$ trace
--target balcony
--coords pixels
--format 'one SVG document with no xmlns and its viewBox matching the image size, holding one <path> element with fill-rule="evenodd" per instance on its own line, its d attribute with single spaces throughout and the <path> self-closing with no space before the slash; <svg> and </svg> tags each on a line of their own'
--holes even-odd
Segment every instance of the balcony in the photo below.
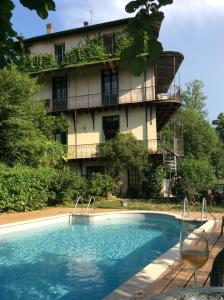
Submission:
<svg viewBox="0 0 224 300">
<path fill-rule="evenodd" d="M 155 103 L 163 103 L 167 102 L 180 103 L 180 89 L 177 85 L 173 85 L 168 88 L 164 86 L 155 87 L 155 86 L 124 90 L 121 90 L 115 93 L 111 94 L 100 93 L 94 94 L 83 95 L 70 97 L 57 99 L 48 99 L 46 105 L 49 112 L 63 112 L 75 110 L 81 110 L 101 108 L 132 104 L 139 103 L 143 103 L 151 101 Z"/>
<path fill-rule="evenodd" d="M 142 141 L 145 145 L 149 151 L 149 154 L 162 154 L 164 150 L 164 149 L 169 148 L 170 151 L 175 151 L 174 153 L 180 156 L 184 155 L 182 154 L 183 149 L 183 141 L 178 139 L 175 139 L 174 145 L 161 140 L 155 139 L 151 139 L 146 141 Z M 68 146 L 67 150 L 68 158 L 69 160 L 76 159 L 81 159 L 94 158 L 98 157 L 97 154 L 97 149 L 98 143 L 94 143 L 96 144 L 90 144 L 72 145 Z M 177 153 L 176 151 L 182 151 Z"/>
</svg>

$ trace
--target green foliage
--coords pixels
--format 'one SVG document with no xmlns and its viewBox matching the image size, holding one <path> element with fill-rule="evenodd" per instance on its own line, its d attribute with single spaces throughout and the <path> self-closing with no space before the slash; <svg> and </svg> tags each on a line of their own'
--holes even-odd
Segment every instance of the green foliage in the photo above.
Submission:
<svg viewBox="0 0 224 300">
<path fill-rule="evenodd" d="M 203 119 L 195 110 L 191 109 L 186 109 L 183 113 L 183 117 L 184 129 L 183 133 L 184 137 L 184 145 L 185 155 L 190 156 L 196 159 L 205 159 L 210 160 L 211 153 L 216 149 L 218 143 L 218 139 L 215 131 L 207 120 Z"/>
<path fill-rule="evenodd" d="M 166 171 L 164 167 L 165 166 L 159 165 L 159 166 L 155 164 L 151 163 L 149 163 L 145 169 L 144 172 L 144 178 L 142 184 L 142 190 L 145 197 L 146 198 L 158 199 L 161 195 L 162 185 L 164 178 L 165 180 Z"/>
<path fill-rule="evenodd" d="M 11 63 L 17 61 L 17 57 L 19 53 L 23 50 L 22 43 L 22 39 L 13 28 L 11 21 L 13 15 L 13 11 L 15 7 L 13 1 L 9 0 L 0 1 L 0 18 L 1 22 L 0 39 L 0 69 Z M 20 2 L 23 6 L 36 11 L 39 17 L 45 20 L 48 16 L 48 11 L 55 11 L 55 4 L 53 0 L 20 0 Z M 19 43 L 15 49 L 15 39 L 17 39 Z"/>
<path fill-rule="evenodd" d="M 119 181 L 122 171 L 126 169 L 133 168 L 140 173 L 146 164 L 148 156 L 148 151 L 143 141 L 138 141 L 131 132 L 126 134 L 117 134 L 115 138 L 107 141 L 98 145 L 97 151 L 100 157 L 102 157 L 107 164 L 110 173 L 113 178 L 117 181 Z"/>
<path fill-rule="evenodd" d="M 198 80 L 193 80 L 193 81 L 187 84 L 186 85 L 186 90 L 182 92 L 181 96 L 182 98 L 184 108 L 193 110 L 197 112 L 202 118 L 205 118 L 207 115 L 207 111 L 205 108 L 206 104 L 207 96 L 204 95 L 203 91 L 204 85 L 202 81 Z"/>
<path fill-rule="evenodd" d="M 23 6 L 28 8 L 31 10 L 35 10 L 40 18 L 45 19 L 48 17 L 48 11 L 55 11 L 55 4 L 53 0 L 31 0 L 33 1 L 27 0 L 20 0 L 20 2 Z"/>
<path fill-rule="evenodd" d="M 191 200 L 195 200 L 199 195 L 203 193 L 208 189 L 209 189 L 214 179 L 214 171 L 210 164 L 205 160 L 199 160 L 188 158 L 186 158 L 180 163 L 178 173 L 180 177 L 177 184 L 178 190 L 181 192 L 182 196 L 186 196 Z"/>
<path fill-rule="evenodd" d="M 188 156 L 197 159 L 205 159 L 210 161 L 212 152 L 215 152 L 219 142 L 215 131 L 210 124 L 206 118 L 207 114 L 205 109 L 207 97 L 203 94 L 203 83 L 199 80 L 195 80 L 187 84 L 186 90 L 182 92 L 183 106 L 181 111 L 179 110 L 166 126 L 162 129 L 161 135 L 162 139 L 169 140 L 173 137 L 182 138 L 183 133 L 184 151 L 185 156 Z M 183 132 L 182 131 L 182 125 L 183 127 Z"/>
<path fill-rule="evenodd" d="M 4 165 L 0 165 L 0 212 L 15 211 L 27 211 L 34 210 L 42 208 L 46 206 L 48 202 L 48 192 L 52 177 L 54 173 L 54 170 L 50 168 L 33 168 L 22 166 L 17 166 L 13 168 L 10 168 Z"/>
<path fill-rule="evenodd" d="M 0 84 L 1 88 L 0 93 L 0 160 L 5 163 L 11 166 L 18 164 L 36 167 L 42 165 L 56 165 L 65 158 L 64 148 L 59 143 L 52 141 L 52 132 L 58 128 L 66 127 L 67 126 L 65 118 L 56 117 L 47 115 L 43 102 L 35 100 L 34 97 L 38 90 L 38 86 L 35 80 L 13 68 L 0 70 Z"/>
<path fill-rule="evenodd" d="M 95 174 L 94 174 L 90 180 L 89 185 L 89 189 L 88 191 L 90 195 L 93 195 L 98 198 L 103 197 L 107 197 L 109 193 L 113 193 L 116 189 L 116 184 L 112 177 L 106 174 L 97 173 Z"/>
<path fill-rule="evenodd" d="M 80 176 L 76 176 L 72 174 L 69 168 L 65 167 L 63 169 L 59 170 L 54 174 L 50 187 L 50 191 L 48 203 L 49 205 L 53 205 L 62 204 L 73 199 L 77 199 L 75 198 L 81 195 L 85 196 L 87 186 L 86 184 L 86 180 Z"/>
<path fill-rule="evenodd" d="M 139 75 L 146 69 L 147 65 L 147 61 L 144 61 L 138 58 L 143 53 L 148 53 L 151 60 L 155 60 L 159 58 L 162 53 L 163 49 L 162 44 L 157 40 L 158 38 L 160 26 L 164 18 L 164 13 L 159 9 L 162 7 L 169 4 L 173 4 L 173 0 L 136 0 L 128 3 L 125 8 L 126 12 L 131 13 L 136 13 L 134 18 L 130 19 L 128 27 L 129 36 L 130 36 L 132 40 L 131 45 L 127 46 L 123 51 L 121 55 L 122 58 L 132 62 L 131 66 L 133 74 Z"/>
<path fill-rule="evenodd" d="M 41 70 L 45 70 L 55 68 L 58 66 L 54 54 L 42 54 L 31 57 L 27 54 L 23 54 L 18 60 L 16 64 L 21 71 L 28 72 L 26 71 L 32 72 L 36 72 Z"/>
<path fill-rule="evenodd" d="M 103 42 L 103 38 L 100 34 L 95 37 L 91 39 L 86 39 L 85 43 L 81 43 L 77 46 L 66 52 L 64 58 L 59 66 L 56 62 L 54 54 L 43 54 L 35 56 L 25 55 L 21 56 L 17 63 L 19 69 L 22 71 L 31 73 L 49 69 L 59 68 L 63 68 L 67 66 L 84 64 L 106 60 L 119 57 L 123 49 L 129 45 L 130 45 L 130 39 L 126 32 L 116 32 L 115 37 L 116 48 L 115 53 L 111 54 L 105 53 Z"/>
<path fill-rule="evenodd" d="M 215 171 L 216 178 L 218 178 L 220 179 L 224 178 L 224 147 L 223 143 L 219 143 L 216 148 L 211 154 L 210 162 L 213 167 Z"/>
<path fill-rule="evenodd" d="M 219 114 L 216 120 L 213 121 L 212 124 L 215 125 L 215 129 L 218 135 L 222 142 L 224 142 L 224 114 L 223 112 Z"/>
</svg>

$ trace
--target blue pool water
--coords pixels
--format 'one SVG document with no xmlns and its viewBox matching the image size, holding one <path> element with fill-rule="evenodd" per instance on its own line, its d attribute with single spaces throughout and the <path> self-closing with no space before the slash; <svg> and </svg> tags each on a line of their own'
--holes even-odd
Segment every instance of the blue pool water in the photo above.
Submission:
<svg viewBox="0 0 224 300">
<path fill-rule="evenodd" d="M 149 215 L 142 220 L 126 219 L 122 222 L 115 220 L 104 221 L 89 225 L 81 224 L 75 224 L 71 226 L 64 224 L 50 225 L 27 231 L 12 234 L 0 238 L 0 300 L 34 300 L 38 299 L 51 300 L 61 299 L 66 300 L 90 300 L 101 299 L 144 267 L 178 242 L 180 226 L 179 222 L 173 218 L 159 216 L 154 218 Z"/>
</svg>

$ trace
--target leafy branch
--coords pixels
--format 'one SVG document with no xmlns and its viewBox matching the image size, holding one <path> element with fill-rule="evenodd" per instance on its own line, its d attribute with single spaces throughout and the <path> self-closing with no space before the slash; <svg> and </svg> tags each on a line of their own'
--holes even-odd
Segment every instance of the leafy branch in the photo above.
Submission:
<svg viewBox="0 0 224 300">
<path fill-rule="evenodd" d="M 131 67 L 133 74 L 137 76 L 141 74 L 146 68 L 147 64 L 147 58 L 140 55 L 146 51 L 149 55 L 150 59 L 155 60 L 159 58 L 162 53 L 163 49 L 162 44 L 158 40 L 159 32 L 161 24 L 164 18 L 164 13 L 160 10 L 162 7 L 173 3 L 173 0 L 136 0 L 128 3 L 125 8 L 126 12 L 131 13 L 136 13 L 134 18 L 130 19 L 128 27 L 128 33 L 132 39 L 132 43 L 122 51 L 121 56 L 122 60 L 127 60 L 131 62 Z"/>
</svg>

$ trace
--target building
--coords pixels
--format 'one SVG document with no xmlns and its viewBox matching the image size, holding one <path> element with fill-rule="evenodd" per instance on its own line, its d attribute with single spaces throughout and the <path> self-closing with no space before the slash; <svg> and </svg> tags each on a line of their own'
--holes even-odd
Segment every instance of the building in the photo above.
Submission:
<svg viewBox="0 0 224 300">
<path fill-rule="evenodd" d="M 47 100 L 48 111 L 55 114 L 63 112 L 69 120 L 68 132 L 56 134 L 56 138 L 67 145 L 69 162 L 73 170 L 80 175 L 90 177 L 93 172 L 104 171 L 105 167 L 103 162 L 96 154 L 97 144 L 114 137 L 117 132 L 125 133 L 130 132 L 139 140 L 145 141 L 151 155 L 157 155 L 162 153 L 161 144 L 158 139 L 158 133 L 181 105 L 180 91 L 175 81 L 175 76 L 183 59 L 183 55 L 179 52 L 165 51 L 157 62 L 149 62 L 146 71 L 138 77 L 132 76 L 129 63 L 120 61 L 119 52 L 128 42 L 127 38 L 123 31 L 127 27 L 128 19 L 123 19 L 89 26 L 86 21 L 83 27 L 54 33 L 51 23 L 47 25 L 47 34 L 27 39 L 25 43 L 29 48 L 31 55 L 29 59 L 25 58 L 20 67 L 37 77 L 42 86 L 40 97 Z M 126 192 L 128 188 L 133 187 L 136 183 L 135 172 L 130 170 L 124 174 L 122 192 Z M 178 146 L 175 141 L 174 150 L 169 150 L 173 160 L 179 154 Z"/>
</svg>

